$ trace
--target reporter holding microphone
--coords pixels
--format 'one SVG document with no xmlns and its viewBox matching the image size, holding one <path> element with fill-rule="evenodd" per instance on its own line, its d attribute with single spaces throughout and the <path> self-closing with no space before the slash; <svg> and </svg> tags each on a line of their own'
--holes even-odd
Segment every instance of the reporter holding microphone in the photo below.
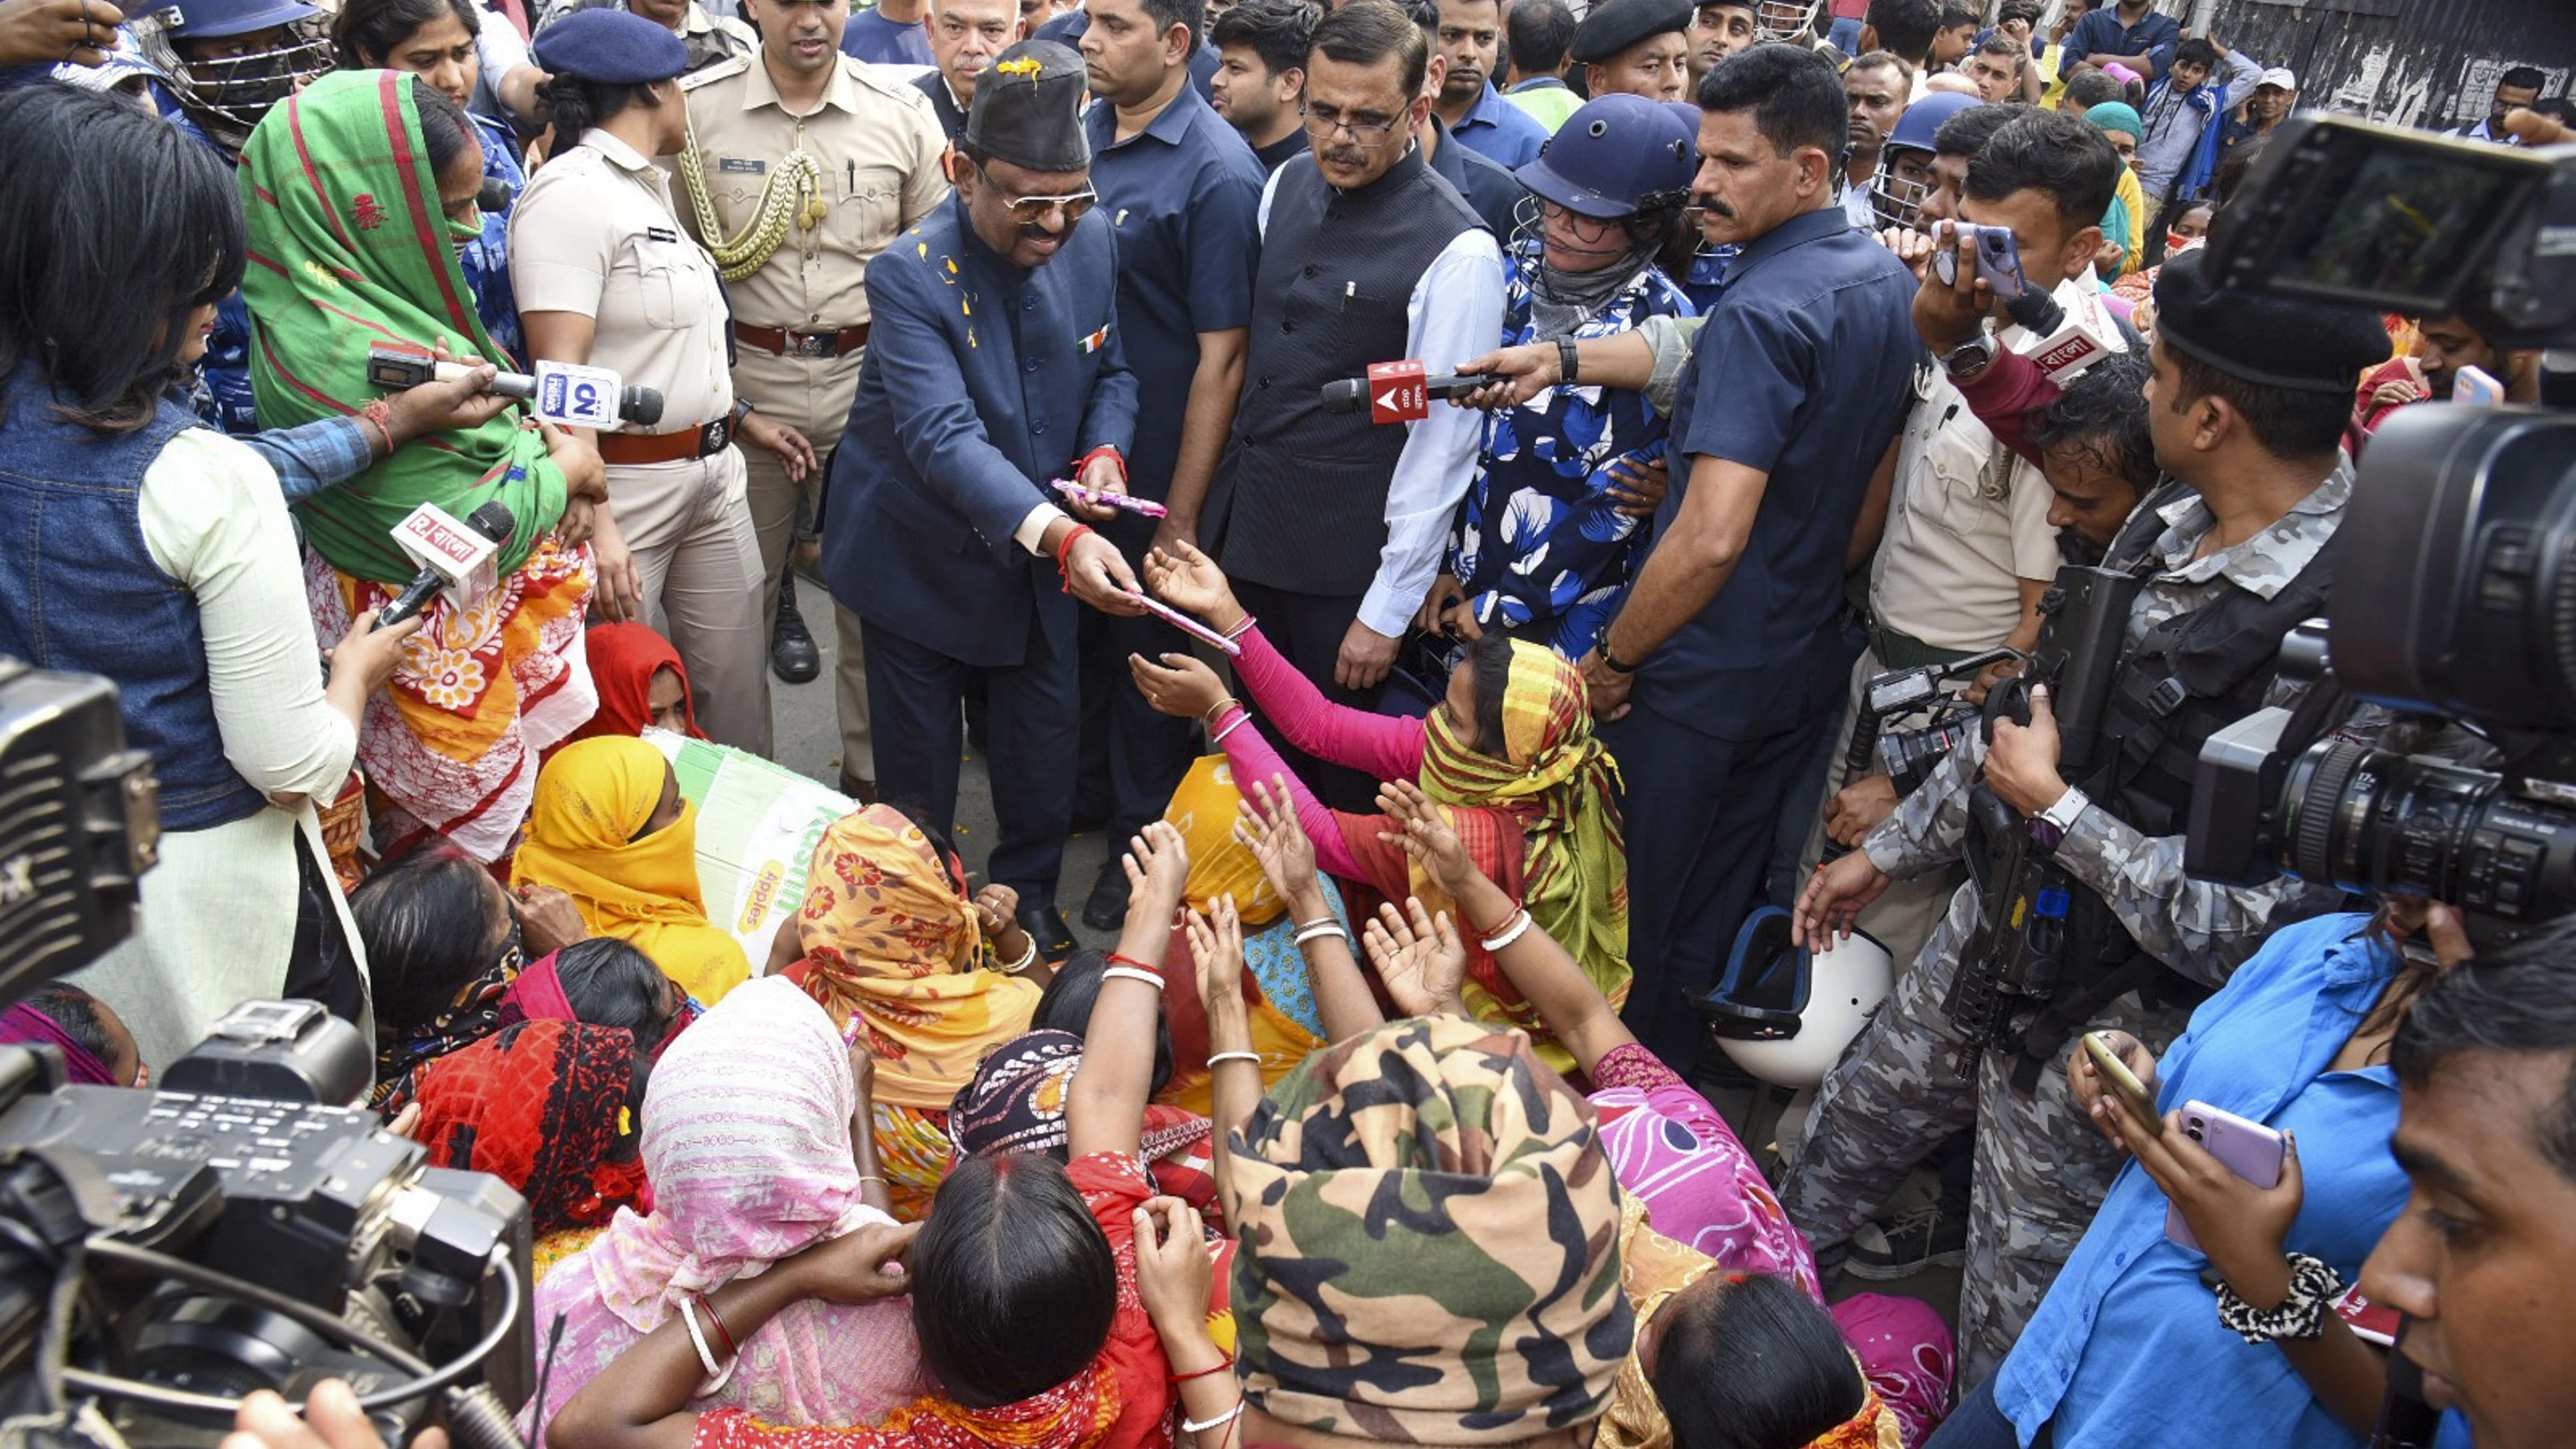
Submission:
<svg viewBox="0 0 2576 1449">
<path fill-rule="evenodd" d="M 376 630 L 364 614 L 334 641 L 326 690 L 306 612 L 295 537 L 277 475 L 257 451 L 200 425 L 177 385 L 205 349 L 215 304 L 243 275 L 246 249 L 234 179 L 222 161 L 157 118 L 100 94 L 44 85 L 0 96 L 0 213 L 18 219 L 0 235 L 0 367 L 0 530 L 14 545 L 0 555 L 0 652 L 48 669 L 102 673 L 117 683 L 128 744 L 151 752 L 160 791 L 160 864 L 143 877 L 139 933 L 77 978 L 125 1019 L 143 1062 L 157 1069 L 197 1042 L 217 1017 L 242 999 L 300 995 L 366 1026 L 364 961 L 327 861 L 313 802 L 331 800 L 347 777 L 366 700 L 390 674 L 411 630 Z"/>
<path fill-rule="evenodd" d="M 308 543 L 306 590 L 316 626 L 326 640 L 390 601 L 419 571 L 393 531 L 424 502 L 460 520 L 491 503 L 506 509 L 514 527 L 496 555 L 488 594 L 439 593 L 384 689 L 370 697 L 357 753 L 372 786 L 377 844 L 391 850 L 435 832 L 484 862 L 503 855 L 532 798 L 538 754 L 586 721 L 596 705 L 580 633 L 594 575 L 586 536 L 605 483 L 593 449 L 514 404 L 387 449 L 353 480 L 309 495 L 294 506 Z M 421 76 L 388 70 L 327 75 L 275 110 L 243 149 L 241 178 L 250 249 L 264 264 L 247 267 L 242 291 L 260 326 L 251 361 L 255 400 L 273 426 L 348 415 L 392 442 L 396 404 L 370 380 L 370 346 L 392 339 L 431 344 L 446 338 L 464 355 L 497 357 L 456 247 L 480 236 L 481 146 L 460 108 Z"/>
</svg>

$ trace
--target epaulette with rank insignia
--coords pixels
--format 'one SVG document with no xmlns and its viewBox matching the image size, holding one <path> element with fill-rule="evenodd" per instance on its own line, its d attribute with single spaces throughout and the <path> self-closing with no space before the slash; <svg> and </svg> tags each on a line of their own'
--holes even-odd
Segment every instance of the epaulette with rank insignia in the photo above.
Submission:
<svg viewBox="0 0 2576 1449">
<path fill-rule="evenodd" d="M 715 82 L 746 74 L 755 56 L 739 54 L 677 78 L 684 93 L 698 89 Z"/>
</svg>

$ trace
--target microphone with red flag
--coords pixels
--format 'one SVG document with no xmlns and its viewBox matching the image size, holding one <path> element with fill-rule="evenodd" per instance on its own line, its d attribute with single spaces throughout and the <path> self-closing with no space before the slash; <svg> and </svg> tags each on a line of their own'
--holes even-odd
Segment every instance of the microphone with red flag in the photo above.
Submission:
<svg viewBox="0 0 2576 1449">
<path fill-rule="evenodd" d="M 1380 425 L 1421 420 L 1429 415 L 1429 402 L 1465 396 L 1494 383 L 1497 379 L 1481 375 L 1429 374 L 1423 361 L 1412 359 L 1370 365 L 1365 379 L 1344 379 L 1326 383 L 1321 390 L 1320 409 L 1331 414 L 1368 410 L 1372 423 Z"/>
</svg>

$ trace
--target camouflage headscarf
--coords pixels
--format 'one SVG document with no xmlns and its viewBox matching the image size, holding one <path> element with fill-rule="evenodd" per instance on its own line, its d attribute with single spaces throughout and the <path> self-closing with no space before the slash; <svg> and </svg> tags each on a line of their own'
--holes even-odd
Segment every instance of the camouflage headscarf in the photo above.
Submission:
<svg viewBox="0 0 2576 1449">
<path fill-rule="evenodd" d="M 1588 1104 L 1535 1059 L 1527 1036 L 1454 1016 L 1396 1021 L 1316 1053 L 1275 1087 L 1231 1140 L 1237 1254 L 1232 1289 L 1245 1394 L 1272 1417 L 1311 1429 L 1396 1442 L 1452 1445 L 1507 1444 L 1588 1420 L 1604 1410 L 1633 1339 L 1634 1317 L 1621 1288 L 1620 1197 Z"/>
</svg>

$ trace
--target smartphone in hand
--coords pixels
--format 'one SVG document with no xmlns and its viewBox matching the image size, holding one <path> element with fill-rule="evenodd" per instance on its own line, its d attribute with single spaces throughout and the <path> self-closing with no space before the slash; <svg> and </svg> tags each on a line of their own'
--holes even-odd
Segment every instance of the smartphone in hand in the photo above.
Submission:
<svg viewBox="0 0 2576 1449">
<path fill-rule="evenodd" d="M 2083 1034 L 2082 1043 L 2090 1062 L 2118 1099 L 2157 1135 L 2162 1135 L 2163 1125 L 2153 1095 L 2112 1048 L 2107 1035 L 2099 1030 Z"/>
<path fill-rule="evenodd" d="M 2239 1177 L 2261 1189 L 2278 1186 L 2284 1159 L 2284 1140 L 2278 1131 L 2193 1099 L 2185 1104 L 2181 1111 L 2182 1131 Z M 2199 1252 L 2200 1246 L 2177 1207 L 2169 1206 L 2166 1236 L 2178 1245 Z"/>
<path fill-rule="evenodd" d="M 1956 235 L 1956 253 L 1936 251 L 1933 255 L 1934 270 L 1943 285 L 1957 285 L 1957 257 L 1969 257 L 1977 275 L 1984 276 L 1997 299 L 2007 301 L 2018 299 L 2028 290 L 2014 238 L 2009 228 L 1945 221 L 1937 224 Z"/>
</svg>

